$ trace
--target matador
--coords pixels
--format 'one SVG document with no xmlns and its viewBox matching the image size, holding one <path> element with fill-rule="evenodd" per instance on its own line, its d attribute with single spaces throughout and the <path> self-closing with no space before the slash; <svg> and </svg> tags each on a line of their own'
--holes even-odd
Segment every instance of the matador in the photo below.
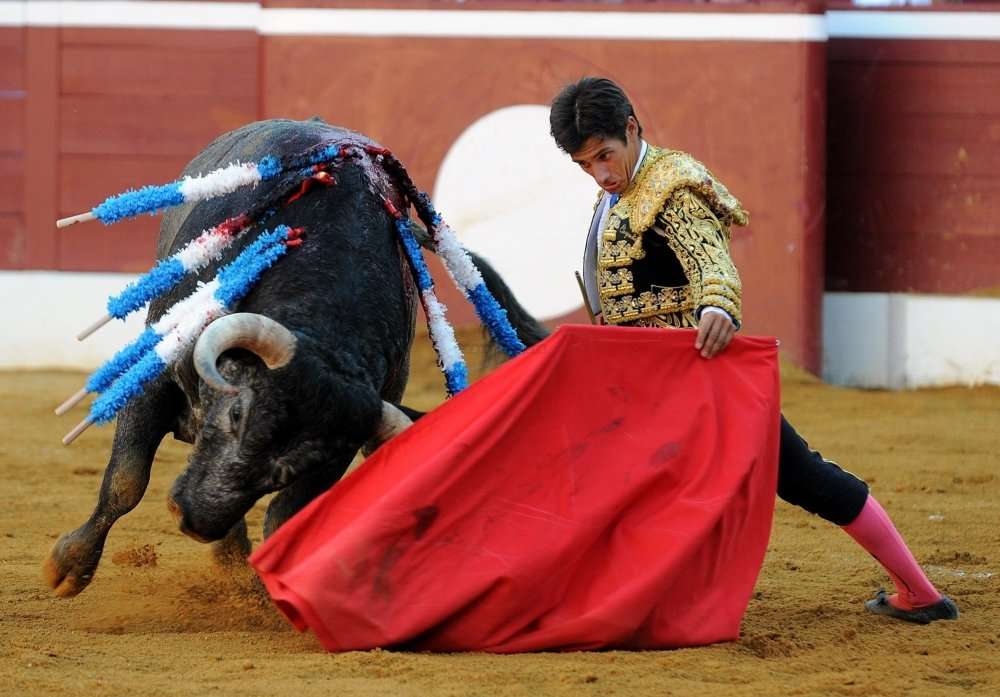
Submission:
<svg viewBox="0 0 1000 697">
<path fill-rule="evenodd" d="M 601 187 L 584 252 L 584 275 L 587 300 L 605 325 L 696 329 L 694 347 L 707 360 L 724 350 L 742 323 L 742 282 L 729 254 L 730 227 L 747 224 L 750 218 L 740 203 L 706 167 L 686 153 L 652 146 L 642 139 L 642 129 L 630 100 L 619 86 L 605 78 L 587 77 L 563 89 L 554 99 L 549 120 L 554 141 Z M 777 496 L 841 527 L 883 566 L 895 584 L 895 594 L 880 590 L 864 605 L 869 612 L 919 623 L 959 618 L 956 602 L 938 591 L 924 573 L 881 505 L 871 494 L 865 482 L 812 449 L 782 415 L 778 470 Z"/>
</svg>

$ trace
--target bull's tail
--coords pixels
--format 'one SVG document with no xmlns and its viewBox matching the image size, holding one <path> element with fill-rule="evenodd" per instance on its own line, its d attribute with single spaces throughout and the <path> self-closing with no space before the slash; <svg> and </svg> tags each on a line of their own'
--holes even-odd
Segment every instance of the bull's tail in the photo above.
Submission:
<svg viewBox="0 0 1000 697">
<path fill-rule="evenodd" d="M 549 330 L 526 311 L 500 276 L 486 260 L 470 252 L 470 257 L 482 276 L 487 288 L 507 314 L 508 319 L 525 347 L 530 347 L 548 336 Z M 414 207 L 420 220 L 428 227 L 434 224 L 435 213 L 427 196 L 414 185 L 402 163 L 389 153 L 385 153 L 383 159 L 384 166 L 403 191 L 406 197 Z M 436 253 L 434 241 L 426 228 L 413 224 L 413 233 L 422 247 Z M 494 355 L 500 351 L 491 335 L 486 331 L 489 340 L 490 354 Z"/>
<path fill-rule="evenodd" d="M 520 304 L 511 290 L 492 266 L 483 258 L 469 251 L 473 262 L 482 275 L 487 288 L 507 314 L 508 319 L 519 337 L 526 347 L 530 347 L 546 338 L 550 333 L 547 327 L 535 318 Z M 491 337 L 490 346 L 494 349 L 498 349 Z"/>
<path fill-rule="evenodd" d="M 547 327 L 531 315 L 520 303 L 499 274 L 485 259 L 470 251 L 469 255 L 482 276 L 487 288 L 507 314 L 507 318 L 526 347 L 530 347 L 547 337 L 550 333 Z M 415 237 L 421 246 L 436 254 L 434 242 L 426 228 L 416 223 L 410 223 Z M 484 332 L 490 343 L 490 358 L 499 353 L 499 348 L 484 327 Z"/>
</svg>

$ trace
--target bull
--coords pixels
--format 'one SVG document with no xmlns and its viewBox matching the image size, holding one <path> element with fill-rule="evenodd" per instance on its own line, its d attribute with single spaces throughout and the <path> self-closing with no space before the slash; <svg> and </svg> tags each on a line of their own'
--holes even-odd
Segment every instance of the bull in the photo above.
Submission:
<svg viewBox="0 0 1000 697">
<path fill-rule="evenodd" d="M 172 486 L 167 504 L 185 535 L 212 544 L 213 555 L 220 561 L 244 560 L 251 550 L 244 516 L 263 495 L 278 491 L 265 512 L 265 537 L 341 478 L 359 449 L 372 450 L 420 415 L 399 405 L 408 379 L 410 347 L 414 338 L 417 296 L 412 275 L 399 244 L 394 219 L 387 211 L 382 196 L 404 211 L 417 195 L 404 170 L 393 173 L 368 154 L 340 162 L 334 172 L 335 186 L 315 188 L 273 214 L 266 224 L 306 228 L 306 242 L 267 272 L 234 314 L 214 320 L 202 333 L 193 349 L 118 414 L 112 449 L 94 511 L 84 524 L 59 538 L 44 565 L 46 580 L 58 596 L 76 596 L 93 580 L 111 526 L 139 503 L 146 489 L 155 452 L 166 434 L 193 446 L 186 467 Z M 190 162 L 183 173 L 194 176 L 235 161 L 256 161 L 267 154 L 292 155 L 324 142 L 344 143 L 360 152 L 378 145 L 357 133 L 316 121 L 271 120 L 254 123 L 219 137 Z M 246 211 L 288 181 L 279 178 L 250 190 L 168 211 L 162 219 L 156 258 L 168 257 L 210 226 Z M 524 343 L 531 346 L 545 336 L 547 330 L 526 313 L 489 264 L 473 255 L 473 260 Z M 214 265 L 149 305 L 147 324 L 153 322 L 236 255 L 253 237 L 249 234 Z M 418 238 L 424 246 L 433 246 L 426 234 Z"/>
</svg>

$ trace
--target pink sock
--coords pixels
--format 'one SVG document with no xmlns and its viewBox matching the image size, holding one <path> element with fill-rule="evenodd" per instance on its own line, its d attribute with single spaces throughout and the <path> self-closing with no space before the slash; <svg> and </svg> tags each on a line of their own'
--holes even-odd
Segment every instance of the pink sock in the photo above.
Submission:
<svg viewBox="0 0 1000 697">
<path fill-rule="evenodd" d="M 913 556 L 887 514 L 873 496 L 869 495 L 864 507 L 855 520 L 842 528 L 884 567 L 896 586 L 897 594 L 890 596 L 890 602 L 897 607 L 907 610 L 932 604 L 940 600 L 941 595 L 929 580 Z"/>
</svg>

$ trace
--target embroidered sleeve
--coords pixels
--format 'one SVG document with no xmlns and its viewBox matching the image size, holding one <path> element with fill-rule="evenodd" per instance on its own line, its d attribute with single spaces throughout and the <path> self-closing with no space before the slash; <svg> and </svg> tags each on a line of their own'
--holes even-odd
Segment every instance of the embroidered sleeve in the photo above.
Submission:
<svg viewBox="0 0 1000 697">
<path fill-rule="evenodd" d="M 699 313 L 705 307 L 715 307 L 725 310 L 739 326 L 742 320 L 741 305 L 741 284 L 738 273 L 729 255 L 729 229 L 718 220 L 702 197 L 688 188 L 680 188 L 672 194 L 657 217 L 654 230 L 665 238 L 684 270 L 691 288 L 694 292 Z"/>
</svg>

